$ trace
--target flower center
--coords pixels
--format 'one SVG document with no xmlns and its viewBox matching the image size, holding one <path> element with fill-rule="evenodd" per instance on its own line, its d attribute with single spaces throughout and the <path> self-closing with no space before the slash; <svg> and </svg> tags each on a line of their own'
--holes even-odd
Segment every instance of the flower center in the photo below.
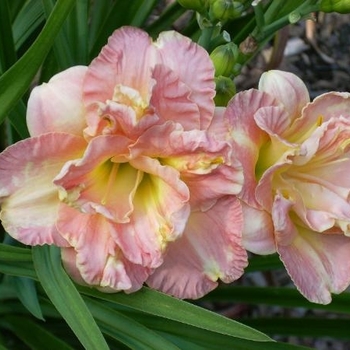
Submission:
<svg viewBox="0 0 350 350">
<path fill-rule="evenodd" d="M 130 87 L 119 84 L 114 88 L 113 101 L 114 101 L 120 104 L 130 107 L 134 110 L 137 120 L 141 119 L 149 105 L 149 103 L 144 100 L 138 91 Z"/>
</svg>

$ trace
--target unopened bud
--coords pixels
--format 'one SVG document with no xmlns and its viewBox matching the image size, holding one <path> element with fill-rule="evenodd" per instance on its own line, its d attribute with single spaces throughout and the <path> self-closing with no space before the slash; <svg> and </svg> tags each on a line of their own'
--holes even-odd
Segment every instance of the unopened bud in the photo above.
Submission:
<svg viewBox="0 0 350 350">
<path fill-rule="evenodd" d="M 350 1 L 348 0 L 321 0 L 320 7 L 320 11 L 325 12 L 337 12 L 343 14 L 350 13 Z"/>
<path fill-rule="evenodd" d="M 242 14 L 244 8 L 243 4 L 237 1 L 229 0 L 212 0 L 211 3 L 209 11 L 210 18 L 214 20 L 224 21 L 226 20 L 230 20 L 234 19 L 238 17 Z"/>
<path fill-rule="evenodd" d="M 235 95 L 236 91 L 236 87 L 232 79 L 231 79 L 227 77 L 220 76 L 215 78 L 216 88 L 216 95 L 214 99 L 216 106 L 226 106 L 231 98 Z"/>
<path fill-rule="evenodd" d="M 210 55 L 211 60 L 212 59 L 215 69 L 215 76 L 229 76 L 233 73 L 233 69 L 236 63 L 238 55 L 238 49 L 237 45 L 231 42 L 227 44 L 218 46 L 214 49 Z"/>
<path fill-rule="evenodd" d="M 188 9 L 196 11 L 200 13 L 204 12 L 206 10 L 207 0 L 177 0 L 180 5 L 185 8 Z"/>
</svg>

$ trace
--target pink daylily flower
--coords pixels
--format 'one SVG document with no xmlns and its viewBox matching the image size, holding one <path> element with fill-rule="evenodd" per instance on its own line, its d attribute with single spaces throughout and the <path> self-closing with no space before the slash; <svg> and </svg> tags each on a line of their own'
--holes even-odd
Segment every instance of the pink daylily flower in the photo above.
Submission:
<svg viewBox="0 0 350 350">
<path fill-rule="evenodd" d="M 156 42 L 140 29 L 125 27 L 114 32 L 100 54 L 88 67 L 78 66 L 70 68 L 54 76 L 49 82 L 34 89 L 28 103 L 27 121 L 31 137 L 7 148 L 0 156 L 0 187 L 1 221 L 10 235 L 27 245 L 55 244 L 60 247 L 65 268 L 75 281 L 109 292 L 121 291 L 133 292 L 141 288 L 144 283 L 175 296 L 183 298 L 197 298 L 215 288 L 219 280 L 230 282 L 240 277 L 247 262 L 247 254 L 242 244 L 242 208 L 235 195 L 241 191 L 243 180 L 241 163 L 231 159 L 232 148 L 225 139 L 217 138 L 219 128 L 215 120 L 221 116 L 214 106 L 214 69 L 206 51 L 186 37 L 172 31 L 161 34 Z"/>
<path fill-rule="evenodd" d="M 325 304 L 331 302 L 331 293 L 341 293 L 350 283 L 350 261 L 349 257 L 350 245 L 350 154 L 349 150 L 350 138 L 350 94 L 334 92 L 323 94 L 310 103 L 307 89 L 303 82 L 293 74 L 280 71 L 268 71 L 261 76 L 258 91 L 254 89 L 237 94 L 227 108 L 224 119 L 229 127 L 228 137 L 231 141 L 243 166 L 245 183 L 239 197 L 242 201 L 245 221 L 244 234 L 244 244 L 247 249 L 258 254 L 268 254 L 277 251 L 293 281 L 302 294 L 311 301 Z"/>
</svg>

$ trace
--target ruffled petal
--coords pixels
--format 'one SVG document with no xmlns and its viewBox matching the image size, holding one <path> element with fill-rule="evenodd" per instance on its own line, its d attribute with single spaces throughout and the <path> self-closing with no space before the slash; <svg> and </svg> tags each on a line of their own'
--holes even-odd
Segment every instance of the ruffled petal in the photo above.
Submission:
<svg viewBox="0 0 350 350">
<path fill-rule="evenodd" d="M 157 64 L 154 69 L 152 75 L 156 83 L 153 89 L 150 103 L 154 107 L 157 114 L 162 122 L 169 120 L 178 122 L 187 130 L 196 129 L 200 129 L 202 123 L 198 105 L 193 101 L 191 99 L 192 90 L 186 84 L 182 82 L 176 73 L 166 66 Z"/>
<path fill-rule="evenodd" d="M 99 102 L 105 103 L 107 100 L 111 100 L 114 94 L 115 88 L 118 84 L 131 88 L 138 92 L 145 101 L 149 100 L 151 85 L 151 69 L 156 62 L 155 49 L 150 38 L 147 33 L 140 29 L 131 27 L 123 27 L 114 32 L 110 37 L 107 45 L 103 47 L 98 57 L 93 60 L 88 69 L 84 84 L 84 100 L 89 112 L 88 118 L 89 124 L 95 122 L 96 103 Z"/>
<path fill-rule="evenodd" d="M 241 207 L 239 201 L 233 197 L 222 197 L 211 209 L 205 212 L 192 212 L 184 235 L 178 240 L 170 244 L 164 262 L 150 277 L 146 282 L 149 286 L 180 298 L 188 298 L 195 299 L 201 297 L 215 288 L 219 279 L 227 284 L 239 278 L 247 264 L 247 254 L 242 246 L 241 239 L 242 226 L 243 224 Z"/>
<path fill-rule="evenodd" d="M 345 118 L 350 119 L 350 93 L 346 92 L 330 92 L 318 96 L 309 104 L 304 108 L 302 120 L 298 121 L 300 125 L 302 122 L 307 123 L 315 122 L 321 117 L 323 122 L 327 121 L 333 118 L 338 118 L 341 116 Z"/>
<path fill-rule="evenodd" d="M 158 40 L 154 43 L 158 50 L 159 62 L 168 67 L 176 73 L 181 81 L 187 85 L 191 89 L 190 99 L 199 107 L 201 122 L 201 129 L 206 129 L 211 122 L 215 106 L 213 99 L 215 95 L 214 70 L 213 64 L 209 57 L 207 52 L 201 47 L 188 38 L 174 31 L 167 31 L 160 34 Z"/>
<path fill-rule="evenodd" d="M 294 74 L 276 70 L 272 70 L 267 72 L 263 73 L 259 81 L 259 90 L 266 92 L 273 96 L 285 106 L 286 111 L 288 111 L 290 119 L 290 125 L 296 118 L 300 117 L 303 108 L 310 100 L 307 88 L 301 79 Z"/>
<path fill-rule="evenodd" d="M 238 196 L 245 202 L 257 208 L 260 207 L 255 197 L 255 189 L 257 184 L 257 180 L 255 176 L 255 169 L 259 156 L 260 148 L 268 139 L 267 134 L 257 126 L 254 117 L 255 113 L 262 107 L 276 105 L 277 102 L 270 95 L 254 89 L 239 93 L 233 97 L 226 110 L 225 117 L 229 126 L 228 133 L 229 142 L 232 142 L 234 151 L 233 156 L 239 160 L 243 167 L 244 179 L 244 186 L 242 191 Z"/>
<path fill-rule="evenodd" d="M 55 184 L 60 186 L 60 199 L 71 206 L 78 207 L 82 212 L 91 213 L 99 213 L 112 220 L 119 222 L 125 222 L 129 221 L 129 216 L 133 209 L 132 200 L 138 185 L 142 178 L 142 174 L 138 171 L 132 168 L 126 161 L 128 153 L 127 147 L 131 141 L 122 136 L 115 136 L 108 135 L 97 137 L 91 140 L 83 158 L 67 163 L 60 173 L 55 179 Z M 113 161 L 115 155 L 119 155 L 119 160 Z"/>
<path fill-rule="evenodd" d="M 276 248 L 274 236 L 274 229 L 272 220 L 270 214 L 263 210 L 253 208 L 249 206 L 242 202 L 243 218 L 243 245 L 245 249 L 253 253 L 262 255 L 271 254 L 276 252 Z"/>
<path fill-rule="evenodd" d="M 127 259 L 133 263 L 151 267 L 158 267 L 163 261 L 163 253 L 169 241 L 175 240 L 182 234 L 189 215 L 189 192 L 187 186 L 180 180 L 179 175 L 174 169 L 165 166 L 161 166 L 157 160 L 145 157 L 132 160 L 131 164 L 144 173 L 143 178 L 135 194 L 133 202 L 134 209 L 130 218 L 130 222 L 118 225 L 118 235 L 113 238 L 123 251 Z"/>
<path fill-rule="evenodd" d="M 227 138 L 227 132 L 229 128 L 229 125 L 227 120 L 225 117 L 226 107 L 216 107 L 214 111 L 214 115 L 212 119 L 211 123 L 208 129 L 208 132 L 219 140 L 226 140 Z"/>
<path fill-rule="evenodd" d="M 67 240 L 74 249 L 64 249 L 62 256 L 65 266 L 70 275 L 79 283 L 98 286 L 101 289 L 108 292 L 113 292 L 121 290 L 130 291 L 135 291 L 141 288 L 142 284 L 148 277 L 150 270 L 141 266 L 134 265 L 127 261 L 113 239 L 113 232 L 117 229 L 115 225 L 100 215 L 96 214 L 93 215 L 81 213 L 75 209 L 62 204 L 60 209 L 59 218 L 57 225 L 61 233 Z"/>
<path fill-rule="evenodd" d="M 345 290 L 350 283 L 350 277 L 349 273 L 350 265 L 349 253 L 350 245 L 350 238 L 340 234 L 339 230 L 333 233 L 316 233 L 302 224 L 298 224 L 297 220 L 292 221 L 289 215 L 293 215 L 290 211 L 293 205 L 291 201 L 281 196 L 277 196 L 274 204 L 273 213 L 277 246 L 277 250 L 289 274 L 300 292 L 310 301 L 323 304 L 327 304 L 331 302 L 331 293 L 340 293 Z"/>
<path fill-rule="evenodd" d="M 85 111 L 82 99 L 82 90 L 83 82 L 87 69 L 85 66 L 75 66 L 53 76 L 50 81 L 34 88 L 28 101 L 27 112 L 27 124 L 31 137 L 50 132 L 63 132 L 82 136 L 86 124 L 85 115 Z"/>
<path fill-rule="evenodd" d="M 10 235 L 25 244 L 32 245 L 55 244 L 59 246 L 67 246 L 66 242 L 57 231 L 55 224 L 59 205 L 58 188 L 53 184 L 53 180 L 67 161 L 81 156 L 86 146 L 84 139 L 80 137 L 67 134 L 49 133 L 19 142 L 7 148 L 0 156 L 0 181 L 1 219 L 4 226 Z"/>
<path fill-rule="evenodd" d="M 155 126 L 145 132 L 131 148 L 131 154 L 135 156 L 142 154 L 146 154 L 150 156 L 159 158 L 163 165 L 167 165 L 177 170 L 181 175 L 182 179 L 190 189 L 191 195 L 191 205 L 193 209 L 204 201 L 215 200 L 222 195 L 231 194 L 236 194 L 240 192 L 243 184 L 243 173 L 241 165 L 235 158 L 231 157 L 231 149 L 228 143 L 217 139 L 213 134 L 205 131 L 199 130 L 184 131 L 181 125 L 168 122 L 166 124 Z"/>
</svg>

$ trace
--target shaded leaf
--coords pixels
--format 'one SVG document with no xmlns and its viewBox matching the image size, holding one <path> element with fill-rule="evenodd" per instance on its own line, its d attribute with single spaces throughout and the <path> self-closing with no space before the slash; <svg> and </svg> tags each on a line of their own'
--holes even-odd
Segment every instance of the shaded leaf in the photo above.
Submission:
<svg viewBox="0 0 350 350">
<path fill-rule="evenodd" d="M 60 253 L 59 248 L 52 246 L 36 246 L 32 248 L 34 265 L 41 284 L 53 304 L 63 317 L 76 335 L 79 340 L 86 349 L 98 349 L 100 350 L 109 349 L 107 344 L 87 307 L 74 285 L 61 266 Z"/>
<path fill-rule="evenodd" d="M 53 43 L 54 39 L 66 17 L 74 4 L 75 0 L 58 0 L 53 11 L 41 33 L 36 40 L 24 55 L 8 70 L 0 77 L 0 123 L 2 123 L 9 112 L 16 104 L 28 88 L 35 75 Z"/>
<path fill-rule="evenodd" d="M 39 303 L 35 285 L 33 280 L 25 277 L 11 277 L 10 280 L 14 287 L 17 296 L 21 302 L 32 315 L 39 319 L 44 320 L 40 305 Z"/>
<path fill-rule="evenodd" d="M 82 287 L 78 287 L 78 290 L 87 295 L 133 308 L 140 311 L 189 325 L 219 333 L 240 338 L 261 341 L 267 341 L 271 339 L 264 334 L 244 325 L 189 303 L 169 296 L 151 289 L 145 287 L 141 290 L 135 293 L 128 295 L 123 293 L 111 294 L 105 294 L 89 288 Z"/>
<path fill-rule="evenodd" d="M 84 298 L 85 301 L 90 310 L 103 332 L 134 349 L 163 350 L 163 349 L 172 350 L 180 349 L 156 333 L 137 322 L 133 319 L 103 305 L 102 302 L 95 301 L 88 298 Z"/>
<path fill-rule="evenodd" d="M 21 316 L 5 315 L 1 321 L 2 325 L 10 330 L 20 339 L 27 345 L 31 348 L 37 350 L 74 350 L 70 346 L 63 341 L 58 338 L 51 333 L 45 330 L 43 327 L 26 317 Z"/>
</svg>

